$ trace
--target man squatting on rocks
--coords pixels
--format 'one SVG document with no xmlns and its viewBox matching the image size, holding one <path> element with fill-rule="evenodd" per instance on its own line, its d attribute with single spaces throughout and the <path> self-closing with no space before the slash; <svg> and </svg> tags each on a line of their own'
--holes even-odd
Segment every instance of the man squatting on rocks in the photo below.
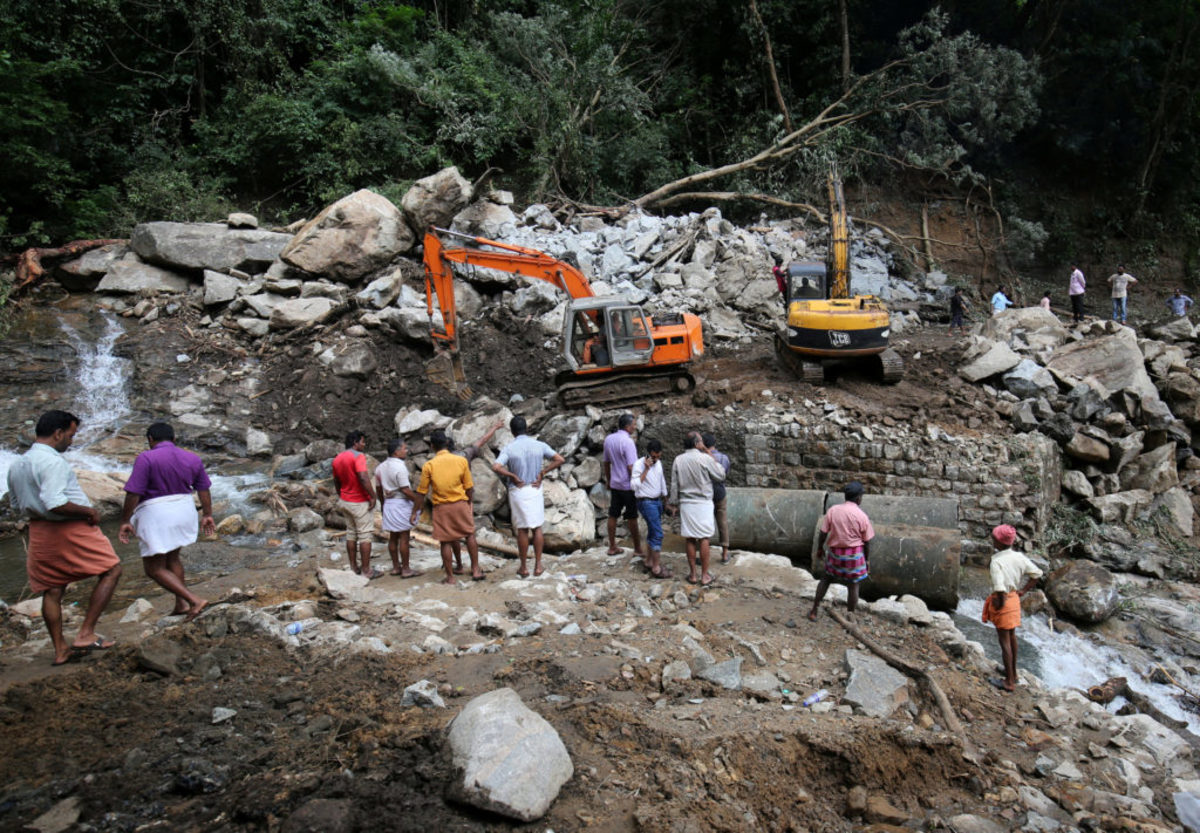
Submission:
<svg viewBox="0 0 1200 833">
<path fill-rule="evenodd" d="M 985 601 L 981 618 L 984 623 L 991 621 L 995 626 L 1002 655 L 1005 675 L 1004 679 L 992 679 L 993 685 L 1009 692 L 1015 691 L 1017 683 L 1017 649 L 1016 629 L 1021 623 L 1021 597 L 1035 586 L 1042 572 L 1028 557 L 1012 548 L 1016 538 L 1016 529 L 1006 524 L 995 527 L 992 531 L 993 546 L 996 552 L 992 556 L 989 568 L 993 591 Z"/>
<path fill-rule="evenodd" d="M 181 548 L 196 542 L 201 527 L 206 537 L 215 535 L 209 477 L 199 456 L 174 446 L 175 432 L 167 422 L 154 422 L 146 431 L 149 450 L 139 454 L 124 488 L 125 496 L 118 535 L 121 542 L 128 544 L 136 535 L 146 575 L 177 598 L 171 615 L 186 615 L 187 622 L 193 620 L 209 602 L 188 591 L 180 553 Z M 193 492 L 199 497 L 202 513 L 198 524 Z"/>
<path fill-rule="evenodd" d="M 685 451 L 674 459 L 668 501 L 669 505 L 680 512 L 680 535 L 686 539 L 686 550 L 689 567 L 688 583 L 708 586 L 715 580 L 709 571 L 710 539 L 715 531 L 713 499 L 713 481 L 724 481 L 725 471 L 706 446 L 700 433 L 693 431 L 685 436 L 684 445 Z M 697 549 L 699 550 L 701 574 L 697 579 L 696 566 Z"/>
<path fill-rule="evenodd" d="M 646 553 L 644 564 L 648 572 L 655 578 L 672 578 L 673 572 L 661 564 L 663 501 L 668 494 L 661 461 L 662 445 L 658 439 L 650 439 L 646 444 L 647 452 L 646 457 L 639 457 L 632 470 L 631 480 L 639 512 L 647 524 Z"/>
<path fill-rule="evenodd" d="M 531 537 L 535 557 L 534 576 L 543 574 L 542 559 L 544 540 L 542 529 L 545 515 L 545 507 L 542 483 L 544 476 L 564 463 L 565 459 L 547 444 L 528 435 L 526 418 L 518 415 L 513 417 L 508 425 L 515 439 L 504 447 L 493 466 L 493 470 L 508 482 L 508 496 L 512 525 L 516 532 L 519 562 L 518 576 L 528 578 L 527 556 Z M 550 464 L 543 467 L 543 460 L 550 460 Z"/>
<path fill-rule="evenodd" d="M 370 566 L 376 496 L 368 471 L 368 465 L 365 453 L 366 437 L 362 431 L 355 430 L 348 433 L 345 439 L 345 449 L 332 460 L 332 475 L 339 494 L 339 506 L 346 520 L 347 528 L 346 546 L 349 563 L 354 573 L 364 575 L 370 580 L 384 575 Z"/>
<path fill-rule="evenodd" d="M 408 447 L 403 439 L 395 438 L 388 442 L 388 458 L 376 468 L 376 489 L 382 508 L 382 529 L 389 534 L 388 547 L 393 568 L 390 574 L 404 578 L 411 578 L 422 574 L 410 568 L 410 532 L 414 525 L 412 510 L 416 496 L 412 489 L 406 461 Z"/>
<path fill-rule="evenodd" d="M 453 544 L 465 538 L 471 563 L 472 580 L 484 580 L 485 576 L 480 568 L 473 515 L 473 483 L 469 462 L 463 457 L 449 452 L 449 439 L 443 430 L 437 429 L 429 436 L 429 443 L 435 452 L 434 457 L 423 466 L 411 515 L 411 523 L 416 524 L 427 494 L 430 500 L 434 538 L 439 541 L 445 577 L 443 583 L 452 585 L 456 583 L 452 564 Z"/>
<path fill-rule="evenodd" d="M 70 447 L 80 423 L 79 418 L 67 412 L 53 409 L 41 415 L 35 427 L 35 440 L 30 449 L 10 466 L 7 481 L 12 503 L 29 516 L 27 560 L 27 574 L 31 591 L 43 594 L 42 614 L 54 646 L 54 666 L 64 665 L 82 652 L 112 648 L 115 642 L 97 635 L 94 628 L 112 596 L 123 569 L 107 537 L 98 529 L 99 515 L 80 486 L 73 470 L 61 455 Z M 68 643 L 63 636 L 61 601 L 68 584 L 98 576 L 83 621 L 73 643 Z"/>
<path fill-rule="evenodd" d="M 611 556 L 618 555 L 623 551 L 616 544 L 616 534 L 617 520 L 623 513 L 635 553 L 641 553 L 640 531 L 637 519 L 637 506 L 631 483 L 632 468 L 638 457 L 636 446 L 632 437 L 636 430 L 634 416 L 628 412 L 618 418 L 617 428 L 607 436 L 604 442 L 602 469 L 603 480 L 610 488 L 610 501 L 607 526 L 609 547 L 606 553 Z"/>
<path fill-rule="evenodd" d="M 830 508 L 821 521 L 819 527 L 818 550 L 824 553 L 825 574 L 819 582 L 813 605 L 808 615 L 809 621 L 816 621 L 820 604 L 833 580 L 848 586 L 847 611 L 852 614 L 856 610 L 859 594 L 859 584 L 869 577 L 869 554 L 870 542 L 876 535 L 869 518 L 860 506 L 865 490 L 861 482 L 853 481 L 843 488 L 844 502 Z"/>
<path fill-rule="evenodd" d="M 725 482 L 731 468 L 731 460 L 727 455 L 718 450 L 716 437 L 712 433 L 704 432 L 702 436 L 703 443 L 708 449 L 712 456 L 722 467 L 726 475 L 725 480 L 713 480 L 713 494 L 714 516 L 719 545 L 722 547 L 721 560 L 722 565 L 729 563 L 729 536 L 726 499 L 727 495 Z"/>
</svg>

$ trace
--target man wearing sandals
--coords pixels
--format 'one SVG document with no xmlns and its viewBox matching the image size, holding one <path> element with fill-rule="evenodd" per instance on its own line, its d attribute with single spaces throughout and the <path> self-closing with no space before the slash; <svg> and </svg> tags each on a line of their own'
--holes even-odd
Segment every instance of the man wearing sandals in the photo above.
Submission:
<svg viewBox="0 0 1200 833">
<path fill-rule="evenodd" d="M 1003 680 L 993 679 L 991 684 L 1008 692 L 1014 691 L 1017 684 L 1017 648 L 1016 629 L 1021 623 L 1021 597 L 1035 586 L 1042 572 L 1028 557 L 1012 548 L 1016 538 L 1016 529 L 1006 523 L 992 529 L 994 553 L 991 559 L 989 569 L 993 592 L 985 600 L 982 616 L 983 623 L 992 622 L 996 628 L 1002 655 L 1005 675 Z"/>
<path fill-rule="evenodd" d="M 480 567 L 473 512 L 473 481 L 468 460 L 449 451 L 450 441 L 444 430 L 437 429 L 429 436 L 429 443 L 435 453 L 433 458 L 424 464 L 417 489 L 411 519 L 415 525 L 423 507 L 427 494 L 430 501 L 434 538 L 439 541 L 441 555 L 446 576 L 442 583 L 450 585 L 456 584 L 453 565 L 453 544 L 465 538 L 471 564 L 472 580 L 479 581 L 486 578 Z"/>
<path fill-rule="evenodd" d="M 61 454 L 70 447 L 81 420 L 68 412 L 53 410 L 42 415 L 35 426 L 35 441 L 29 450 L 11 465 L 7 477 L 11 503 L 29 516 L 27 566 L 28 581 L 32 591 L 43 595 L 42 614 L 54 646 L 53 666 L 63 665 L 82 652 L 112 648 L 115 642 L 97 635 L 94 628 L 111 598 L 123 570 L 110 542 L 98 528 L 99 516 L 79 484 L 76 475 Z M 74 643 L 68 643 L 63 636 L 61 601 L 68 585 L 94 576 L 98 579 Z"/>
<path fill-rule="evenodd" d="M 672 578 L 672 572 L 661 563 L 663 501 L 667 494 L 666 483 L 661 463 L 662 447 L 660 440 L 652 439 L 647 442 L 647 453 L 645 457 L 640 457 L 633 467 L 631 479 L 639 513 L 647 522 L 647 552 L 644 563 L 647 570 L 655 578 Z"/>
<path fill-rule="evenodd" d="M 508 482 L 508 496 L 512 525 L 516 533 L 519 561 L 518 577 L 528 578 L 527 556 L 531 538 L 535 557 L 534 575 L 539 577 L 543 573 L 542 560 L 544 541 L 542 529 L 544 522 L 545 508 L 542 484 L 544 476 L 564 463 L 564 458 L 547 444 L 528 435 L 526 418 L 518 415 L 511 418 L 509 426 L 515 440 L 504 446 L 492 469 Z"/>
<path fill-rule="evenodd" d="M 692 584 L 710 585 L 715 580 L 709 571 L 710 539 L 716 530 L 713 502 L 713 481 L 724 481 L 725 471 L 705 445 L 701 433 L 694 431 L 686 435 L 684 443 L 685 451 L 676 457 L 673 462 L 668 502 L 672 509 L 677 507 L 680 514 L 680 535 L 685 538 L 689 572 L 687 581 Z M 701 574 L 697 577 L 697 551 L 699 555 Z"/>
<path fill-rule="evenodd" d="M 848 592 L 847 611 L 852 614 L 856 610 L 859 594 L 859 584 L 869 577 L 869 556 L 870 542 L 876 535 L 869 518 L 860 506 L 865 490 L 861 482 L 853 481 L 843 488 L 844 502 L 830 508 L 820 522 L 818 545 L 818 551 L 825 554 L 825 574 L 819 583 L 808 620 L 816 621 L 820 604 L 833 580 L 845 584 Z"/>
<path fill-rule="evenodd" d="M 421 575 L 410 568 L 410 533 L 413 527 L 412 510 L 415 494 L 412 490 L 406 460 L 409 448 L 402 438 L 393 438 L 388 445 L 388 458 L 376 468 L 376 491 L 382 507 L 382 529 L 389 535 L 388 548 L 393 568 L 390 574 L 404 578 L 411 578 Z"/>
<path fill-rule="evenodd" d="M 346 544 L 348 561 L 353 572 L 364 575 L 370 580 L 384 575 L 370 566 L 371 550 L 374 531 L 374 510 L 377 498 L 371 480 L 367 459 L 365 453 L 366 442 L 364 432 L 356 430 L 348 433 L 345 439 L 345 450 L 337 455 L 332 462 L 333 479 L 339 495 L 339 507 L 346 520 L 347 528 Z"/>
</svg>

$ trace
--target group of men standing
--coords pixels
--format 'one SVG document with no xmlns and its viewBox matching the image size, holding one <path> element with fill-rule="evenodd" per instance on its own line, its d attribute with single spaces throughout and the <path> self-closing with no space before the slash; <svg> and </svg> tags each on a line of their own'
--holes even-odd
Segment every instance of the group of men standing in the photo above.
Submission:
<svg viewBox="0 0 1200 833">
<path fill-rule="evenodd" d="M 63 454 L 71 447 L 81 422 L 77 415 L 53 409 L 41 415 L 36 424 L 34 444 L 9 469 L 7 483 L 13 504 L 28 518 L 27 575 L 31 592 L 42 594 L 42 614 L 54 647 L 53 666 L 63 665 L 90 651 L 110 649 L 116 642 L 98 635 L 94 628 L 111 599 L 123 570 L 111 543 L 99 527 L 100 517 Z M 139 454 L 124 488 L 125 496 L 118 535 L 123 544 L 137 538 L 146 575 L 176 597 L 172 613 L 193 620 L 209 603 L 188 590 L 179 549 L 197 540 L 199 529 L 210 535 L 215 533 L 210 491 L 211 483 L 199 456 L 174 446 L 174 431 L 168 423 L 156 422 L 147 429 L 148 450 Z M 68 643 L 62 631 L 62 598 L 70 584 L 97 577 L 86 612 L 75 639 Z M 199 496 L 202 515 L 198 515 L 192 494 Z"/>
<path fill-rule="evenodd" d="M 682 452 L 673 461 L 669 488 L 663 472 L 661 442 L 654 438 L 647 442 L 645 456 L 639 456 L 633 439 L 636 429 L 634 415 L 626 413 L 619 417 L 616 429 L 605 438 L 602 475 L 610 491 L 608 518 L 608 555 L 619 555 L 622 551 L 616 544 L 617 522 L 624 515 L 635 553 L 642 555 L 646 569 L 653 577 L 668 578 L 673 574 L 661 561 L 663 511 L 680 514 L 680 535 L 684 538 L 689 568 L 687 582 L 707 586 L 715 580 L 710 571 L 710 538 L 718 532 L 723 564 L 730 560 L 725 481 L 731 465 L 728 456 L 717 450 L 714 435 L 691 431 L 685 435 Z M 647 544 L 643 550 L 638 522 L 639 514 L 647 524 Z"/>
</svg>

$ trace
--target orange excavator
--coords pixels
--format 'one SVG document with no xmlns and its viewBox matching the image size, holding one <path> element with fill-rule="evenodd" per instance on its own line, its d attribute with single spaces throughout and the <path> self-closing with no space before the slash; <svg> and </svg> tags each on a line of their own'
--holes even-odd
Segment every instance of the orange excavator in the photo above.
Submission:
<svg viewBox="0 0 1200 833">
<path fill-rule="evenodd" d="M 627 405 L 694 389 L 695 382 L 686 365 L 703 353 L 702 322 L 691 313 L 660 313 L 653 318 L 638 305 L 616 296 L 596 296 L 588 280 L 577 267 L 537 250 L 432 227 L 423 238 L 427 305 L 436 356 L 426 365 L 429 377 L 465 400 L 472 396 L 463 368 L 458 339 L 458 322 L 453 287 L 453 264 L 491 269 L 544 281 L 566 292 L 571 299 L 566 308 L 563 329 L 563 357 L 569 369 L 556 374 L 555 382 L 560 402 L 566 407 Z M 438 234 L 471 244 L 467 246 L 447 246 Z M 434 317 L 435 301 L 442 320 L 439 327 Z"/>
</svg>

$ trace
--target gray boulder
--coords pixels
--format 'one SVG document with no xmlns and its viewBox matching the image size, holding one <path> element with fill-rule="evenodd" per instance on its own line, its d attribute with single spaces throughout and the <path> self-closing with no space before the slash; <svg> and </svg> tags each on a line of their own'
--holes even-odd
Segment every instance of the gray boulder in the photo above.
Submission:
<svg viewBox="0 0 1200 833">
<path fill-rule="evenodd" d="M 325 298 L 297 298 L 284 301 L 278 304 L 270 314 L 269 325 L 272 330 L 282 330 L 320 323 L 327 319 L 332 312 L 336 305 L 332 300 Z"/>
<path fill-rule="evenodd" d="M 332 459 L 344 449 L 343 444 L 331 439 L 319 439 L 311 442 L 302 450 L 307 463 L 317 463 Z"/>
<path fill-rule="evenodd" d="M 874 655 L 853 649 L 848 649 L 845 654 L 845 666 L 850 675 L 842 701 L 854 707 L 862 713 L 873 717 L 888 717 L 898 707 L 908 702 L 908 678 Z"/>
<path fill-rule="evenodd" d="M 424 235 L 429 226 L 446 227 L 456 214 L 471 202 L 474 196 L 472 185 L 460 173 L 457 167 L 451 166 L 415 182 L 401 199 L 401 206 L 413 230 L 420 236 Z"/>
<path fill-rule="evenodd" d="M 445 702 L 438 692 L 436 684 L 428 680 L 422 680 L 405 688 L 401 700 L 401 706 L 418 706 L 422 708 L 446 708 Z"/>
<path fill-rule="evenodd" d="M 324 527 L 324 520 L 322 516 L 308 507 L 298 507 L 288 513 L 288 526 L 291 531 L 301 533 Z"/>
<path fill-rule="evenodd" d="M 1180 484 L 1175 461 L 1175 445 L 1172 441 L 1137 457 L 1120 471 L 1121 490 L 1146 490 L 1153 494 L 1160 494 Z"/>
<path fill-rule="evenodd" d="M 722 662 L 713 664 L 699 663 L 699 667 L 695 669 L 695 676 L 718 685 L 727 690 L 740 690 L 742 686 L 741 666 L 743 661 L 742 657 L 738 656 Z"/>
<path fill-rule="evenodd" d="M 1167 323 L 1157 326 L 1151 330 L 1155 337 L 1167 342 L 1191 341 L 1195 339 L 1196 330 L 1190 320 L 1185 317 L 1178 317 L 1171 320 Z"/>
<path fill-rule="evenodd" d="M 203 274 L 204 278 L 204 305 L 209 306 L 230 302 L 239 295 L 239 289 L 243 286 L 242 282 L 228 275 L 210 270 L 205 270 Z"/>
<path fill-rule="evenodd" d="M 1152 509 L 1163 509 L 1166 517 L 1176 534 L 1184 538 L 1191 538 L 1193 534 L 1195 517 L 1194 508 L 1188 493 L 1183 489 L 1177 486 L 1166 491 L 1155 500 Z"/>
<path fill-rule="evenodd" d="M 96 292 L 116 294 L 154 293 L 180 293 L 188 291 L 190 285 L 188 279 L 176 273 L 145 263 L 123 260 L 112 263 L 108 271 L 96 287 Z"/>
<path fill-rule="evenodd" d="M 391 331 L 397 338 L 410 341 L 429 342 L 430 338 L 430 319 L 425 309 L 409 306 L 403 307 L 391 307 L 381 310 L 377 314 L 380 325 Z M 435 326 L 441 327 L 443 322 L 440 314 L 435 308 L 434 321 Z M 367 323 L 364 317 L 363 323 Z"/>
<path fill-rule="evenodd" d="M 1127 524 L 1137 520 L 1152 503 L 1154 497 L 1150 492 L 1143 490 L 1132 490 L 1099 495 L 1086 501 L 1094 513 L 1102 523 L 1122 523 Z"/>
<path fill-rule="evenodd" d="M 1062 487 L 1069 492 L 1078 496 L 1085 498 L 1090 498 L 1094 496 L 1094 489 L 1083 472 L 1076 470 L 1068 470 L 1063 472 L 1062 479 Z"/>
<path fill-rule="evenodd" d="M 475 236 L 480 236 L 491 239 L 503 239 L 514 234 L 519 220 L 508 206 L 497 204 L 488 200 L 479 200 L 471 204 L 454 216 L 451 227 L 452 230 Z"/>
<path fill-rule="evenodd" d="M 452 796 L 470 805 L 525 822 L 533 821 L 545 815 L 563 784 L 571 778 L 574 770 L 570 757 L 559 735 L 547 721 L 524 705 L 516 692 L 509 688 L 502 688 L 472 699 L 450 725 L 448 747 L 455 776 L 451 784 Z"/>
<path fill-rule="evenodd" d="M 1145 368 L 1141 351 L 1137 343 L 1136 335 L 1131 329 L 1122 327 L 1115 333 L 1066 345 L 1053 352 L 1045 367 L 1070 382 L 1071 386 L 1089 376 L 1094 377 L 1110 394 L 1128 390 L 1142 396 L 1157 398 L 1158 394 Z"/>
<path fill-rule="evenodd" d="M 997 315 L 991 316 L 984 321 L 983 336 L 1011 344 L 1017 335 L 1035 351 L 1058 347 L 1066 341 L 1068 333 L 1057 317 L 1052 312 L 1036 307 L 1011 308 Z"/>
<path fill-rule="evenodd" d="M 291 239 L 289 235 L 255 229 L 231 228 L 223 223 L 195 223 L 153 222 L 138 225 L 134 230 L 130 244 L 136 254 L 147 262 L 178 269 L 199 272 L 205 269 L 227 273 L 234 268 L 252 274 L 264 271 L 274 262 Z"/>
<path fill-rule="evenodd" d="M 1005 342 L 985 342 L 970 361 L 959 368 L 959 375 L 970 382 L 978 382 L 990 377 L 1007 372 L 1018 365 L 1021 361 L 1021 357 L 1012 350 Z"/>
<path fill-rule="evenodd" d="M 588 430 L 591 425 L 591 419 L 586 416 L 577 416 L 555 415 L 546 422 L 539 433 L 540 439 L 549 445 L 565 458 L 569 458 L 580 446 L 587 437 Z"/>
<path fill-rule="evenodd" d="M 363 306 L 367 306 L 376 309 L 382 309 L 389 306 L 396 300 L 400 293 L 403 285 L 403 276 L 401 270 L 397 269 L 388 272 L 372 281 L 355 295 L 356 300 Z"/>
<path fill-rule="evenodd" d="M 1103 463 L 1109 460 L 1110 454 L 1108 445 L 1100 440 L 1081 432 L 1076 432 L 1063 449 L 1072 458 L 1088 463 Z"/>
<path fill-rule="evenodd" d="M 248 229 L 258 229 L 258 220 L 254 215 L 242 212 L 235 212 L 228 215 L 225 222 L 227 226 L 231 228 Z"/>
<path fill-rule="evenodd" d="M 279 254 L 280 259 L 292 266 L 312 274 L 325 276 L 347 283 L 353 282 L 386 265 L 394 258 L 411 250 L 414 243 L 414 237 L 400 211 L 386 198 L 367 189 L 362 189 L 328 206 L 314 218 L 303 226 Z"/>
<path fill-rule="evenodd" d="M 347 378 L 366 379 L 378 368 L 378 362 L 375 351 L 369 342 L 360 340 L 344 341 L 331 350 L 329 365 L 330 370 L 334 375 Z"/>
<path fill-rule="evenodd" d="M 1052 375 L 1046 369 L 1029 359 L 1023 359 L 1002 377 L 1002 381 L 1007 389 L 1015 395 L 1022 399 L 1035 399 L 1042 396 L 1051 396 L 1057 394 L 1057 386 Z"/>
<path fill-rule="evenodd" d="M 1120 601 L 1120 596 L 1116 580 L 1109 571 L 1092 561 L 1070 561 L 1046 577 L 1045 592 L 1058 612 L 1067 618 L 1084 623 L 1097 623 L 1105 620 L 1115 611 Z"/>
<path fill-rule="evenodd" d="M 481 457 L 477 457 L 470 465 L 471 475 L 474 482 L 474 510 L 476 514 L 483 515 L 489 514 L 495 511 L 505 504 L 507 499 L 507 489 L 503 481 L 492 469 L 490 464 Z"/>
<path fill-rule="evenodd" d="M 592 544 L 596 539 L 595 514 L 592 503 L 587 492 L 581 489 L 575 489 L 568 492 L 565 499 L 553 502 L 547 507 L 543 531 L 546 550 L 556 552 L 568 552 L 584 548 Z M 550 500 L 552 485 L 559 481 L 550 481 L 545 485 L 548 502 Z"/>
<path fill-rule="evenodd" d="M 90 250 L 79 257 L 64 262 L 55 267 L 53 274 L 55 280 L 70 291 L 93 291 L 99 282 L 114 263 L 122 259 L 130 251 L 125 243 L 114 243 Z"/>
</svg>

